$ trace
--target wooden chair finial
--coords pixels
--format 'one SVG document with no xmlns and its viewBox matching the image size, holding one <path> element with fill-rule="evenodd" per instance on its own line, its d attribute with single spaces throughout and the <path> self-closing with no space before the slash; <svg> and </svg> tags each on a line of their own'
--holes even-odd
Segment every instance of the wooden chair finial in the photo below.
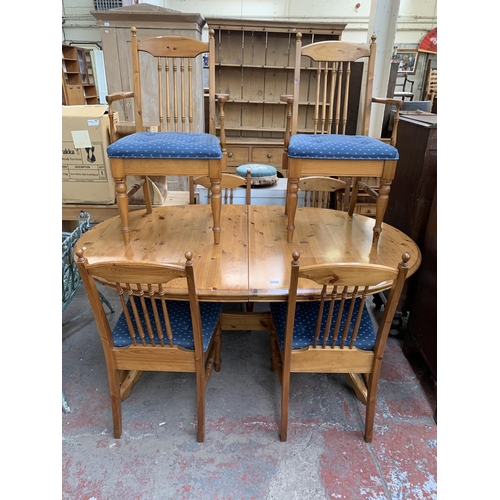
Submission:
<svg viewBox="0 0 500 500">
<path fill-rule="evenodd" d="M 185 253 L 185 257 L 187 261 L 186 264 L 187 265 L 192 265 L 192 260 L 193 256 L 192 252 L 188 251 Z"/>
<path fill-rule="evenodd" d="M 402 267 L 407 267 L 408 265 L 408 263 L 411 257 L 410 254 L 406 253 L 405 252 L 402 256 Z"/>
<path fill-rule="evenodd" d="M 292 266 L 297 266 L 299 265 L 298 261 L 300 256 L 300 253 L 296 251 L 292 254 L 293 261 L 292 262 Z"/>
<path fill-rule="evenodd" d="M 82 247 L 75 252 L 78 258 L 77 261 L 79 262 L 83 262 L 86 260 L 84 256 L 84 252 L 86 249 L 86 247 Z"/>
</svg>

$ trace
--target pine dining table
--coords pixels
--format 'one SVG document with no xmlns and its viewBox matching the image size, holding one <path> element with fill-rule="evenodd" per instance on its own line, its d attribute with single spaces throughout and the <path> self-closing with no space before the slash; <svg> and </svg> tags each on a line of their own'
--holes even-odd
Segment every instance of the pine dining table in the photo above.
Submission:
<svg viewBox="0 0 500 500">
<path fill-rule="evenodd" d="M 139 209 L 129 214 L 130 244 L 124 245 L 119 215 L 98 224 L 82 235 L 74 249 L 85 248 L 85 256 L 90 263 L 108 261 L 145 261 L 184 264 L 186 251 L 192 252 L 197 290 L 200 301 L 248 302 L 286 301 L 293 252 L 299 251 L 301 266 L 331 262 L 354 262 L 379 264 L 396 268 L 404 253 L 410 254 L 408 277 L 416 273 L 421 261 L 421 253 L 415 242 L 401 231 L 385 223 L 377 245 L 372 243 L 374 220 L 368 217 L 334 210 L 308 207 L 296 209 L 294 242 L 287 242 L 286 215 L 283 206 L 261 205 L 222 205 L 220 243 L 215 245 L 212 234 L 213 219 L 210 205 L 156 206 L 150 215 Z M 310 282 L 299 282 L 299 300 L 310 300 L 319 296 L 320 290 L 312 286 Z M 173 299 L 185 299 L 188 291 L 176 281 L 172 281 L 165 292 Z M 373 289 L 378 292 L 390 288 L 391 282 L 386 282 Z"/>
</svg>

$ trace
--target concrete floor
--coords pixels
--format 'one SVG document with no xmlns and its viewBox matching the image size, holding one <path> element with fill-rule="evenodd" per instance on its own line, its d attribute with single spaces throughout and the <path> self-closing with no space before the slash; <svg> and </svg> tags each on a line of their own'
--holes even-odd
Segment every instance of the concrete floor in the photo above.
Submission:
<svg viewBox="0 0 500 500">
<path fill-rule="evenodd" d="M 292 374 L 288 442 L 279 442 L 280 389 L 277 375 L 269 370 L 269 335 L 265 332 L 227 332 L 223 334 L 221 373 L 213 372 L 207 388 L 206 433 L 205 443 L 196 443 L 195 374 L 145 372 L 123 405 L 123 434 L 120 440 L 113 439 L 111 410 L 104 357 L 92 314 L 88 312 L 75 321 L 63 326 L 62 359 L 62 383 L 71 411 L 62 415 L 62 498 L 74 500 L 178 500 L 197 499 L 316 500 L 331 499 L 364 500 L 437 499 L 437 426 L 433 418 L 436 405 L 436 388 L 419 356 L 408 359 L 402 354 L 402 334 L 389 337 L 379 385 L 373 442 L 367 445 L 363 439 L 365 406 L 356 398 L 344 375 Z M 63 315 L 63 323 L 89 307 L 83 286 Z M 375 321 L 380 314 L 370 302 L 369 309 Z M 109 317 L 116 322 L 118 312 Z"/>
</svg>

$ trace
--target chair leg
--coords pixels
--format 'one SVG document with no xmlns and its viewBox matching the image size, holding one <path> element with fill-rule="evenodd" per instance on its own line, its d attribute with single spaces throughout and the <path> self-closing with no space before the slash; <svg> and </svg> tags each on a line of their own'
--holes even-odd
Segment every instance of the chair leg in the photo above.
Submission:
<svg viewBox="0 0 500 500">
<path fill-rule="evenodd" d="M 108 367 L 108 376 L 110 388 L 110 393 L 112 412 L 113 422 L 114 436 L 117 440 L 121 437 L 122 431 L 122 422 L 121 399 L 119 379 L 120 376 L 117 370 L 110 370 Z"/>
<path fill-rule="evenodd" d="M 288 225 L 287 226 L 287 240 L 289 243 L 292 242 L 295 227 L 294 223 L 297 206 L 298 198 L 297 191 L 298 193 L 298 178 L 288 178 L 288 185 L 286 205 Z"/>
<path fill-rule="evenodd" d="M 216 342 L 215 353 L 215 370 L 216 372 L 220 372 L 221 362 L 221 349 L 222 339 L 221 328 L 218 328 L 218 329 L 215 335 L 216 335 L 215 342 Z"/>
<path fill-rule="evenodd" d="M 277 368 L 278 352 L 278 347 L 276 338 L 276 334 L 275 332 L 271 332 L 270 342 L 271 344 L 271 372 L 275 372 Z"/>
<path fill-rule="evenodd" d="M 375 225 L 373 231 L 373 243 L 377 245 L 382 229 L 382 223 L 388 204 L 389 196 L 391 185 L 391 181 L 386 179 L 382 178 L 377 199 L 376 200 L 376 210 Z"/>
<path fill-rule="evenodd" d="M 377 367 L 375 365 L 371 374 L 369 374 L 369 378 L 367 386 L 368 391 L 367 394 L 366 412 L 365 423 L 365 434 L 364 436 L 365 442 L 369 443 L 372 442 L 374 420 L 376 403 L 378 384 L 381 364 L 379 362 Z"/>
<path fill-rule="evenodd" d="M 197 369 L 196 377 L 197 391 L 197 442 L 204 442 L 205 430 L 204 426 L 205 422 L 205 386 L 206 386 L 204 374 L 199 371 L 204 369 L 201 366 L 200 369 Z"/>
<path fill-rule="evenodd" d="M 283 370 L 282 381 L 281 413 L 280 439 L 280 441 L 285 442 L 287 441 L 288 413 L 289 407 L 290 374 L 291 372 Z"/>
<path fill-rule="evenodd" d="M 130 236 L 128 204 L 127 188 L 124 176 L 121 178 L 115 178 L 115 182 L 116 200 L 118 207 L 122 225 L 122 233 L 125 245 L 130 243 Z"/>
<path fill-rule="evenodd" d="M 213 222 L 214 244 L 220 244 L 220 235 L 221 229 L 220 225 L 221 213 L 221 203 L 222 205 L 220 178 L 219 181 L 211 184 L 210 190 L 212 194 L 211 199 L 211 206 L 212 210 Z"/>
<path fill-rule="evenodd" d="M 348 211 L 348 215 L 351 216 L 353 215 L 356 203 L 357 203 L 357 199 L 359 190 L 358 178 L 356 176 L 353 180 L 353 184 L 352 189 L 350 193 L 350 198 Z"/>
<path fill-rule="evenodd" d="M 152 204 L 150 192 L 149 187 L 150 180 L 148 176 L 144 176 L 144 180 L 143 189 L 144 197 L 146 208 L 146 213 L 151 214 L 152 212 Z"/>
</svg>

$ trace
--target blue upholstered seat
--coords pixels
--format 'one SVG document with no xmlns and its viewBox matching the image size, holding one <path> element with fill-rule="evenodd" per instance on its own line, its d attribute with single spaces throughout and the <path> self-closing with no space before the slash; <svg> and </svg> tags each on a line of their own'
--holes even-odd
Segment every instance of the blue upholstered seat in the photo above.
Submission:
<svg viewBox="0 0 500 500">
<path fill-rule="evenodd" d="M 347 160 L 397 160 L 399 157 L 398 151 L 395 147 L 376 139 L 367 136 L 359 135 L 315 134 L 295 134 L 290 139 L 288 150 L 288 158 L 326 159 Z"/>
<path fill-rule="evenodd" d="M 167 301 L 167 308 L 170 320 L 172 330 L 173 340 L 175 344 L 184 348 L 194 350 L 194 343 L 191 318 L 190 304 L 189 301 Z M 203 351 L 205 352 L 209 345 L 223 307 L 223 303 L 217 303 L 199 302 L 203 336 Z M 124 313 L 122 312 L 112 333 L 115 347 L 124 347 L 132 344 Z M 159 344 L 160 340 L 158 336 L 152 308 L 150 303 L 151 299 L 145 298 L 148 308 L 149 318 L 154 332 L 155 342 Z M 127 306 L 133 325 L 137 342 L 141 343 L 131 304 L 129 299 Z M 146 320 L 143 314 L 141 314 L 141 322 L 145 335 L 147 343 L 152 343 L 147 333 Z M 161 302 L 157 300 L 157 309 L 161 324 L 164 325 L 164 317 Z M 167 345 L 169 342 L 164 330 L 164 340 Z M 135 296 L 132 298 L 139 304 L 140 298 Z M 138 311 L 143 311 L 139 306 Z"/>
<path fill-rule="evenodd" d="M 292 349 L 299 349 L 313 345 L 314 339 L 314 332 L 316 324 L 316 319 L 318 315 L 320 302 L 318 301 L 312 301 L 308 302 L 296 302 L 296 309 L 292 345 Z M 376 337 L 376 333 L 366 307 L 364 307 L 357 337 L 354 345 L 359 349 L 368 350 L 372 350 L 374 346 Z M 270 307 L 276 330 L 279 346 L 282 351 L 284 348 L 284 341 L 287 307 L 287 303 L 283 302 L 271 302 Z M 318 345 L 322 345 L 324 336 L 323 332 L 325 329 L 330 302 L 325 302 L 322 320 L 321 332 L 319 336 Z M 350 300 L 346 300 L 342 314 L 342 320 L 336 345 L 340 345 L 342 333 L 350 304 Z M 327 345 L 331 345 L 332 339 L 331 334 L 333 333 L 335 322 L 339 309 L 340 301 L 336 301 L 334 305 L 334 310 L 331 328 Z M 352 333 L 353 325 L 351 324 L 345 345 L 349 344 Z M 360 299 L 356 299 L 353 316 L 359 309 Z"/>
<path fill-rule="evenodd" d="M 219 159 L 223 157 L 218 138 L 214 134 L 200 133 L 172 132 L 139 132 L 124 137 L 111 144 L 107 149 L 108 156 L 111 158 L 155 158 L 206 159 Z"/>
</svg>

